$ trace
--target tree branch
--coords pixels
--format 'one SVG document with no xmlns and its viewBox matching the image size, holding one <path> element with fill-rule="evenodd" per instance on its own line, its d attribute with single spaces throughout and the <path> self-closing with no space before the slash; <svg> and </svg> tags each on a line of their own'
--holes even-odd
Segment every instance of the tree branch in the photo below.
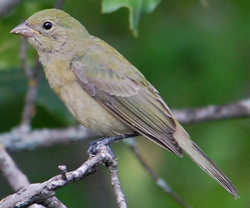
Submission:
<svg viewBox="0 0 250 208">
<path fill-rule="evenodd" d="M 221 120 L 236 118 L 245 118 L 250 116 L 250 99 L 244 99 L 246 100 L 241 100 L 237 102 L 224 105 L 211 105 L 203 107 L 197 108 L 190 108 L 179 110 L 173 110 L 173 113 L 178 121 L 183 124 L 202 122 L 206 121 Z"/>
<path fill-rule="evenodd" d="M 23 0 L 1 0 L 0 3 L 0 17 L 2 17 L 14 8 L 17 4 L 21 2 Z"/>
<path fill-rule="evenodd" d="M 24 107 L 21 120 L 20 129 L 23 131 L 30 131 L 31 127 L 31 122 L 33 117 L 35 113 L 35 101 L 39 83 L 40 77 L 41 66 L 38 60 L 37 60 L 35 65 L 33 69 L 32 70 L 27 61 L 27 42 L 26 40 L 23 36 L 21 39 L 20 56 L 19 54 L 22 65 L 22 68 L 28 80 L 26 93 Z"/>
<path fill-rule="evenodd" d="M 65 0 L 56 0 L 55 3 L 55 8 L 58 9 L 62 9 L 62 8 L 64 1 Z"/>
<path fill-rule="evenodd" d="M 20 131 L 20 128 L 16 128 L 11 131 L 0 134 L 0 143 L 2 143 L 6 149 L 12 151 L 16 151 L 39 148 L 52 146 L 57 145 L 67 144 L 71 142 L 82 140 L 89 138 L 97 138 L 97 135 L 89 130 L 80 125 L 78 126 L 74 126 L 62 129 L 37 129 L 27 132 Z M 241 101 L 230 104 L 224 105 L 212 105 L 200 108 L 193 108 L 181 110 L 173 110 L 174 114 L 179 122 L 183 124 L 202 122 L 207 121 L 228 119 L 235 118 L 242 118 L 250 116 L 250 99 L 246 99 Z"/>
<path fill-rule="evenodd" d="M 107 146 L 101 146 L 98 150 L 97 154 L 89 157 L 89 159 L 81 166 L 77 169 L 70 172 L 66 172 L 65 168 L 60 167 L 62 173 L 42 183 L 32 184 L 27 187 L 22 189 L 16 193 L 5 198 L 0 202 L 0 208 L 14 208 L 18 207 L 20 208 L 24 208 L 28 207 L 33 204 L 40 204 L 45 205 L 44 200 L 47 201 L 53 199 L 56 190 L 68 184 L 79 180 L 86 177 L 91 174 L 96 173 L 96 165 L 100 163 L 104 164 L 109 168 L 115 191 L 117 198 L 117 202 L 120 208 L 126 208 L 125 198 L 122 198 L 123 194 L 119 186 L 118 188 L 119 180 L 117 174 L 117 164 L 115 160 L 112 156 L 112 154 Z M 46 204 L 46 207 L 61 208 L 66 207 L 61 202 L 56 205 L 57 200 L 53 202 L 53 206 Z"/>
<path fill-rule="evenodd" d="M 0 143 L 0 170 L 5 178 L 6 178 L 8 182 L 14 191 L 18 191 L 22 188 L 27 187 L 29 184 L 29 182 L 27 178 L 20 170 L 12 159 L 5 150 L 5 149 Z"/>
<path fill-rule="evenodd" d="M 61 145 L 66 144 L 77 141 L 96 137 L 94 133 L 80 125 L 78 126 L 74 126 L 62 129 L 41 129 L 33 130 L 29 132 L 24 131 L 20 131 L 20 128 L 16 128 L 9 132 L 4 133 L 0 134 L 0 142 L 4 145 L 7 150 L 12 151 L 17 151 L 33 149 L 45 147 L 50 147 L 56 145 Z"/>
<path fill-rule="evenodd" d="M 121 185 L 118 176 L 118 167 L 117 169 L 118 164 L 116 160 L 112 160 L 112 164 L 109 164 L 108 167 L 111 174 L 111 184 L 113 187 L 116 197 L 118 205 L 121 208 L 127 208 L 127 203 L 126 205 L 125 197 L 121 189 Z"/>
<path fill-rule="evenodd" d="M 0 134 L 0 143 L 2 143 L 5 148 L 11 151 L 16 151 L 46 147 L 57 145 L 66 144 L 75 141 L 83 140 L 87 138 L 96 138 L 97 135 L 81 126 L 75 126 L 62 129 L 41 129 L 29 131 L 20 131 L 20 128 L 16 128 L 9 132 Z M 220 106 L 212 105 L 203 108 L 183 109 L 185 110 L 173 111 L 177 119 L 182 123 L 190 123 L 214 120 L 218 120 L 234 118 L 241 118 L 250 116 L 250 99 L 246 99 L 235 103 Z M 20 207 L 26 207 L 33 203 L 38 202 L 47 206 L 62 208 L 66 207 L 59 200 L 54 197 L 54 191 L 72 181 L 73 176 L 69 173 L 65 173 L 66 180 L 63 180 L 61 175 L 59 180 L 58 176 L 53 178 L 47 182 L 40 184 L 27 186 L 30 188 L 22 189 L 24 193 L 18 192 L 17 196 L 22 195 L 22 199 L 28 196 L 32 196 L 28 199 L 27 206 L 25 201 L 25 205 L 20 204 Z M 134 146 L 131 147 L 143 165 L 161 188 L 172 196 L 177 201 L 184 206 L 188 207 L 171 189 L 157 174 L 152 171 L 138 151 Z M 119 206 L 125 208 L 126 204 L 124 196 L 120 189 L 120 183 L 117 176 L 117 164 L 114 160 L 111 166 L 110 165 L 111 179 Z M 2 146 L 0 154 L 0 164 L 7 160 L 8 156 L 4 156 L 6 152 Z M 47 190 L 41 195 L 35 190 L 43 190 Z M 17 190 L 23 185 L 14 184 L 18 186 L 13 189 Z M 48 189 L 52 184 L 55 184 L 55 188 Z M 11 161 L 9 165 L 7 166 L 12 167 Z M 57 182 L 63 183 L 59 186 Z M 2 172 L 7 171 L 2 168 Z M 37 199 L 37 195 L 39 195 L 39 200 Z M 85 177 L 84 174 L 80 177 Z M 9 183 L 11 184 L 12 178 Z M 15 195 L 12 196 L 16 199 Z M 5 203 L 6 200 L 2 201 Z"/>
<path fill-rule="evenodd" d="M 12 189 L 16 192 L 23 188 L 27 187 L 29 186 L 29 182 L 27 178 L 17 166 L 8 153 L 6 152 L 4 147 L 0 144 L 0 170 L 5 178 L 6 178 L 8 182 Z M 57 206 L 54 205 L 59 204 L 61 204 L 59 200 L 55 197 L 52 198 L 48 200 L 44 200 L 44 205 L 49 205 L 49 204 L 53 205 L 53 207 L 57 207 Z M 36 205 L 36 204 L 29 207 L 31 208 L 42 208 L 42 206 Z M 62 208 L 64 207 L 59 207 L 57 208 Z M 49 207 L 51 206 L 47 206 L 45 207 Z"/>
</svg>

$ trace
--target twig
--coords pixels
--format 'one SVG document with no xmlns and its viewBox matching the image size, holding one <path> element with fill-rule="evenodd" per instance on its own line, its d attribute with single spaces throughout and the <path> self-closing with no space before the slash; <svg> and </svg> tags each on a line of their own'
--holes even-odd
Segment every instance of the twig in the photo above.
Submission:
<svg viewBox="0 0 250 208">
<path fill-rule="evenodd" d="M 29 182 L 27 178 L 20 170 L 12 159 L 5 150 L 5 149 L 0 143 L 0 170 L 5 178 L 6 178 L 11 187 L 14 191 L 18 191 L 22 188 L 27 187 L 29 184 Z"/>
<path fill-rule="evenodd" d="M 50 197 L 52 198 L 49 198 L 41 200 L 40 205 L 41 203 L 44 207 L 49 208 L 67 208 L 59 199 L 55 197 Z M 31 207 L 33 208 L 34 205 L 33 205 L 28 208 L 32 208 Z"/>
<path fill-rule="evenodd" d="M 55 4 L 55 8 L 60 9 L 62 8 L 64 1 L 65 0 L 56 0 Z"/>
<path fill-rule="evenodd" d="M 82 126 L 75 126 L 62 129 L 41 129 L 35 130 L 28 132 L 20 131 L 20 128 L 16 128 L 9 132 L 0 134 L 0 142 L 4 145 L 7 150 L 12 151 L 16 151 L 48 147 L 56 145 L 62 145 L 89 138 L 96 138 L 95 134 Z"/>
<path fill-rule="evenodd" d="M 250 115 L 250 99 L 244 99 L 246 100 L 241 100 L 237 102 L 224 105 L 211 105 L 203 107 L 197 108 L 191 108 L 187 109 L 175 110 L 173 112 L 178 121 L 183 124 L 200 122 L 218 120 L 222 120 L 234 118 L 242 118 L 249 117 Z"/>
<path fill-rule="evenodd" d="M 192 207 L 188 204 L 188 203 L 184 201 L 176 194 L 165 180 L 158 176 L 156 172 L 152 170 L 152 169 L 147 163 L 138 149 L 133 139 L 131 138 L 124 141 L 129 146 L 131 150 L 135 155 L 138 159 L 145 169 L 149 174 L 155 181 L 158 186 L 165 192 L 170 195 L 173 199 L 183 207 L 188 208 Z"/>
<path fill-rule="evenodd" d="M 1 0 L 0 3 L 0 17 L 2 17 L 15 7 L 16 5 L 22 1 L 23 0 Z"/>
<path fill-rule="evenodd" d="M 63 129 L 49 129 L 35 130 L 27 132 L 20 131 L 20 128 L 16 128 L 10 132 L 0 134 L 0 142 L 4 145 L 6 149 L 14 151 L 19 151 L 21 150 L 38 148 L 56 145 L 63 144 L 84 139 L 91 137 L 95 137 L 97 136 L 85 128 L 77 126 L 79 127 L 71 127 Z M 212 120 L 247 117 L 250 116 L 250 99 L 246 99 L 238 102 L 226 105 L 218 106 L 210 106 L 201 108 L 187 109 L 180 111 L 173 111 L 177 119 L 182 123 L 191 123 Z M 165 182 L 160 179 L 156 174 L 154 177 L 160 187 L 161 186 L 166 192 L 169 188 Z M 173 193 L 173 197 L 177 197 Z M 121 202 L 118 200 L 118 204 Z"/>
<path fill-rule="evenodd" d="M 23 37 L 21 37 L 21 42 L 19 56 L 21 62 L 22 68 L 26 76 L 26 77 L 31 78 L 32 76 L 32 70 L 30 66 L 27 61 L 27 49 L 28 45 L 27 44 L 27 40 Z"/>
<path fill-rule="evenodd" d="M 6 178 L 8 182 L 11 187 L 15 192 L 18 191 L 23 188 L 27 187 L 29 184 L 29 182 L 27 178 L 21 171 L 17 166 L 10 156 L 5 150 L 5 149 L 0 143 L 0 170 L 5 178 Z M 29 208 L 41 208 L 43 207 L 38 205 L 34 205 Z"/>
<path fill-rule="evenodd" d="M 27 132 L 20 131 L 20 128 L 16 128 L 11 131 L 0 134 L 0 142 L 4 145 L 7 150 L 13 151 L 17 151 L 31 149 L 46 147 L 65 144 L 76 141 L 83 140 L 89 138 L 95 138 L 98 136 L 89 130 L 81 126 L 72 127 L 74 126 L 62 129 L 38 129 Z M 206 121 L 248 117 L 250 116 L 250 99 L 246 99 L 241 101 L 226 105 L 219 106 L 213 105 L 200 108 L 194 108 L 181 110 L 177 110 L 173 111 L 178 121 L 182 123 L 189 123 L 202 122 Z"/>
<path fill-rule="evenodd" d="M 14 208 L 18 207 L 21 208 L 25 208 L 35 203 L 44 205 L 44 200 L 51 200 L 54 196 L 56 190 L 68 184 L 79 180 L 86 177 L 91 174 L 96 173 L 96 165 L 100 163 L 105 163 L 109 167 L 113 167 L 114 161 L 108 147 L 102 146 L 99 151 L 96 155 L 92 156 L 81 166 L 77 169 L 73 171 L 69 172 L 64 172 L 60 175 L 55 176 L 49 180 L 42 183 L 32 184 L 16 193 L 5 198 L 0 202 L 0 208 Z M 49 206 L 56 208 L 64 208 L 65 206 L 61 202 L 56 206 Z M 48 206 L 48 204 L 45 205 Z"/>
<path fill-rule="evenodd" d="M 23 109 L 21 121 L 20 128 L 23 131 L 30 131 L 31 127 L 30 128 L 31 122 L 31 121 L 35 113 L 35 100 L 38 88 L 38 85 L 40 77 L 40 64 L 38 60 L 37 60 L 35 65 L 33 69 L 32 70 L 27 61 L 27 42 L 26 40 L 23 36 L 21 39 L 20 55 L 20 59 L 22 64 L 22 68 L 28 80 L 27 88 L 24 105 L 24 109 Z"/>
<path fill-rule="evenodd" d="M 113 187 L 116 197 L 117 202 L 119 207 L 122 208 L 127 208 L 127 206 L 126 202 L 125 197 L 121 189 L 121 186 L 118 175 L 118 164 L 116 160 L 112 159 L 111 162 L 107 163 L 106 164 L 111 174 L 111 183 Z M 110 155 L 113 155 L 112 151 Z"/>
</svg>

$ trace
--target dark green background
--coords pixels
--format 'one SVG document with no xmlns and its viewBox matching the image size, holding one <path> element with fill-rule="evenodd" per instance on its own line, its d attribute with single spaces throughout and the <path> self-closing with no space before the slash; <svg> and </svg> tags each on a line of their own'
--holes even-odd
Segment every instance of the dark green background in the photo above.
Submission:
<svg viewBox="0 0 250 208">
<path fill-rule="evenodd" d="M 128 10 L 124 8 L 112 14 L 101 14 L 101 0 L 66 0 L 63 9 L 84 24 L 90 33 L 101 38 L 113 46 L 137 67 L 160 92 L 171 108 L 183 108 L 203 106 L 211 104 L 225 104 L 249 97 L 250 87 L 249 73 L 250 69 L 250 2 L 246 0 L 233 0 L 209 1 L 210 7 L 206 10 L 199 1 L 173 0 L 163 0 L 151 15 L 144 16 L 140 21 L 138 38 L 134 38 L 128 28 Z M 141 151 L 153 169 L 168 182 L 181 197 L 195 207 L 209 208 L 213 207 L 242 208 L 248 207 L 250 203 L 250 154 L 250 128 L 249 119 L 233 119 L 235 120 L 217 121 L 186 125 L 186 128 L 195 142 L 210 156 L 235 184 L 241 196 L 239 200 L 235 200 L 215 182 L 204 173 L 187 157 L 181 159 L 149 142 L 142 138 L 137 139 Z M 8 33 L 11 29 L 35 12 L 53 6 L 53 2 L 48 0 L 26 1 L 20 4 L 0 21 L 0 132 L 8 131 L 19 124 L 26 86 L 26 80 L 21 70 L 18 55 L 20 39 L 16 36 Z M 118 159 L 120 180 L 129 207 L 157 208 L 170 207 L 181 207 L 159 189 L 154 182 L 142 168 L 128 148 L 122 143 L 111 145 Z M 63 164 L 67 165 L 69 171 L 76 168 L 87 159 L 86 151 L 89 143 L 85 141 L 80 143 L 64 146 L 15 153 L 11 153 L 18 165 L 33 183 L 44 181 L 59 173 L 57 166 Z M 57 196 L 69 207 L 75 208 L 90 207 L 117 207 L 114 194 L 110 184 L 110 176 L 104 167 L 99 166 L 98 172 L 92 176 L 63 188 L 57 192 Z M 32 124 L 33 128 L 52 127 L 63 127 L 76 123 L 53 93 L 49 89 L 44 77 L 41 82 L 41 87 L 38 94 L 36 115 Z M 4 179 L 0 174 L 0 198 L 12 193 Z M 29 63 L 34 64 L 35 53 L 34 49 L 29 49 Z"/>
</svg>

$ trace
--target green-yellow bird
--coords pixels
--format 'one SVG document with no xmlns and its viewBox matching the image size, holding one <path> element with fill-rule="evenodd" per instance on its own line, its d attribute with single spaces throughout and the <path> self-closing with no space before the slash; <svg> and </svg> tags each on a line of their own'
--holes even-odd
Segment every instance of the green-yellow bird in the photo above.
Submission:
<svg viewBox="0 0 250 208">
<path fill-rule="evenodd" d="M 64 103 L 75 118 L 83 125 L 97 132 L 102 136 L 128 135 L 136 133 L 141 135 L 181 157 L 183 156 L 182 150 L 202 169 L 230 193 L 235 198 L 239 197 L 237 190 L 231 182 L 223 173 L 206 155 L 190 138 L 188 134 L 174 117 L 170 109 L 160 96 L 158 92 L 137 69 L 112 47 L 100 39 L 89 34 L 83 25 L 68 14 L 60 10 L 54 9 L 48 9 L 36 13 L 23 23 L 13 29 L 11 33 L 17 34 L 26 37 L 29 43 L 37 50 L 40 61 L 44 68 L 46 76 L 51 87 Z"/>
</svg>

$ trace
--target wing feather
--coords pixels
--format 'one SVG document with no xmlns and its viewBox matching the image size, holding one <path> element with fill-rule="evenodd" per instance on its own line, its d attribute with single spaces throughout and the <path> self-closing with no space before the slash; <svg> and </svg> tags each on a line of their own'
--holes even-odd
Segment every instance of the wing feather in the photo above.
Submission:
<svg viewBox="0 0 250 208">
<path fill-rule="evenodd" d="M 72 61 L 71 67 L 75 74 L 78 82 L 85 91 L 86 91 L 100 103 L 106 109 L 136 131 L 159 145 L 171 151 L 180 156 L 182 156 L 182 151 L 175 139 L 172 136 L 176 128 L 174 120 L 168 110 L 168 107 L 162 101 L 156 90 L 148 83 L 143 80 L 136 80 L 124 74 L 120 74 L 109 68 L 97 64 L 91 65 L 92 61 L 88 59 L 86 55 Z M 147 83 L 143 85 L 142 83 Z"/>
</svg>

